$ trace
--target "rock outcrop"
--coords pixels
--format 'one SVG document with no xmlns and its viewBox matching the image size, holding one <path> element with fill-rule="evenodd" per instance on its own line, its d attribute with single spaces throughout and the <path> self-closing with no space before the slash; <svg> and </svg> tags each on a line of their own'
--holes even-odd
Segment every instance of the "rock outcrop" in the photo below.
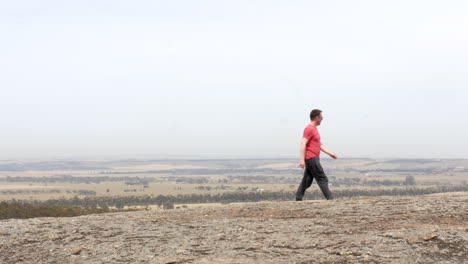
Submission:
<svg viewBox="0 0 468 264">
<path fill-rule="evenodd" d="M 298 202 L 263 202 L 206 207 L 114 213 L 66 218 L 40 218 L 21 220 L 12 219 L 0 221 L 0 263 L 246 263 L 468 263 L 468 193 L 448 193 L 435 195 L 404 197 L 365 197 L 327 201 L 323 200 Z"/>
</svg>

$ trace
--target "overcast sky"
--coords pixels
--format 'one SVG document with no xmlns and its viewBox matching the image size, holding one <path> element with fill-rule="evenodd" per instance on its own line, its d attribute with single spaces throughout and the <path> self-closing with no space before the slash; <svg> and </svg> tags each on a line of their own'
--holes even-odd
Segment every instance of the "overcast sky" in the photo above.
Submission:
<svg viewBox="0 0 468 264">
<path fill-rule="evenodd" d="M 176 1 L 6 1 L 0 0 L 0 158 L 34 157 L 38 158 L 119 156 L 132 158 L 147 157 L 212 157 L 299 157 L 299 145 L 311 109 L 323 109 L 324 120 L 319 128 L 323 143 L 340 157 L 401 158 L 468 158 L 468 1 L 453 1 L 372 1 L 241 1 Z"/>
</svg>

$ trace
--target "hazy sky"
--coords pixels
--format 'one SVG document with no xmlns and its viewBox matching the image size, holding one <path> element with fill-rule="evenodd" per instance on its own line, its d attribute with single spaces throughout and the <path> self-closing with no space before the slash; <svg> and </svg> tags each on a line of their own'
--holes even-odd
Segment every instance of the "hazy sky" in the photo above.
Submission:
<svg viewBox="0 0 468 264">
<path fill-rule="evenodd" d="M 0 109 L 1 117 L 0 158 L 35 157 L 39 158 L 112 156 L 141 157 L 298 157 L 299 145 L 311 109 L 323 109 L 324 120 L 320 129 L 323 143 L 341 157 L 401 158 L 468 158 L 468 1 L 446 1 L 344 1 L 226 1 L 154 1 L 8 1 L 0 0 Z"/>
</svg>

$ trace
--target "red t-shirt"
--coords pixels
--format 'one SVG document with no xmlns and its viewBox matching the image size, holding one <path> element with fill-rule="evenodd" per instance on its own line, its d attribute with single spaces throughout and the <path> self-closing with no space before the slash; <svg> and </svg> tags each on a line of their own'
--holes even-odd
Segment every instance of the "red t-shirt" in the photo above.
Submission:
<svg viewBox="0 0 468 264">
<path fill-rule="evenodd" d="M 308 125 L 305 129 L 303 135 L 303 137 L 309 140 L 306 145 L 305 155 L 305 159 L 309 159 L 315 157 L 319 157 L 320 155 L 320 146 L 321 144 L 320 135 L 316 127 L 312 125 Z"/>
</svg>

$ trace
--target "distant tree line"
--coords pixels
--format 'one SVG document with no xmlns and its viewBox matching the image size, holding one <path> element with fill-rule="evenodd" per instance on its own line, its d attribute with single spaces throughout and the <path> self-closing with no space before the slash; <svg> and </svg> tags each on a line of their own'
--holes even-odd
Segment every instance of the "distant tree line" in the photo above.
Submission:
<svg viewBox="0 0 468 264">
<path fill-rule="evenodd" d="M 14 218 L 18 219 L 40 217 L 69 217 L 90 214 L 104 213 L 112 211 L 106 207 L 101 208 L 91 207 L 70 206 L 62 205 L 59 206 L 55 205 L 37 204 L 33 204 L 17 201 L 12 201 L 8 202 L 0 202 L 0 220 Z"/>
<path fill-rule="evenodd" d="M 370 180 L 364 179 L 357 177 L 343 178 L 339 178 L 331 176 L 330 179 L 331 184 L 335 186 L 339 186 L 343 185 L 348 186 L 359 186 L 357 185 L 365 186 L 369 186 L 373 187 L 380 186 L 412 186 L 416 185 L 416 181 L 414 176 L 406 176 L 405 180 L 401 181 L 397 180 Z"/>
<path fill-rule="evenodd" d="M 287 174 L 297 174 L 301 172 L 301 169 L 297 168 L 285 169 L 276 169 L 264 168 L 260 169 L 250 168 L 232 168 L 212 169 L 208 168 L 206 169 L 183 169 L 161 170 L 132 171 L 102 171 L 98 173 L 103 174 L 160 174 L 183 175 L 214 175 L 237 174 L 278 174 L 282 175 Z"/>
<path fill-rule="evenodd" d="M 49 194 L 60 194 L 61 192 L 61 190 L 55 189 L 34 189 L 32 190 L 0 190 L 0 194 L 3 195 L 8 195 L 27 194 L 40 194 L 44 193 Z"/>
<path fill-rule="evenodd" d="M 13 176 L 0 177 L 0 182 L 55 183 L 71 183 L 69 184 L 84 183 L 91 184 L 91 183 L 114 182 L 123 182 L 127 185 L 139 185 L 148 186 L 150 182 L 156 181 L 156 179 L 152 177 L 132 177 L 88 176 L 83 176 L 59 175 L 61 176 L 37 177 L 11 177 Z M 256 175 L 246 176 L 240 176 L 228 175 L 223 179 L 217 179 L 215 183 L 228 183 L 233 184 L 237 183 L 252 184 L 270 183 L 281 184 L 298 184 L 300 180 L 298 177 L 285 177 Z M 404 182 L 393 180 L 363 180 L 358 177 L 338 177 L 330 176 L 330 182 L 336 186 L 353 186 L 357 185 L 370 186 L 388 186 L 409 185 Z M 161 178 L 171 182 L 175 182 L 181 184 L 206 184 L 212 182 L 209 178 L 203 177 L 176 177 L 171 176 Z"/>
<path fill-rule="evenodd" d="M 181 184 L 181 183 L 190 184 L 205 184 L 209 182 L 209 179 L 203 177 L 199 177 L 195 178 L 191 177 L 183 178 L 179 177 L 179 178 L 172 179 L 171 181 L 174 181 L 175 179 L 175 182 Z"/>
<path fill-rule="evenodd" d="M 335 186 L 374 186 L 392 186 L 417 185 L 414 176 L 407 176 L 405 180 L 369 180 L 356 177 L 340 177 L 330 176 L 330 183 Z M 296 177 L 285 177 L 256 175 L 246 176 L 238 176 L 228 175 L 223 179 L 216 180 L 216 183 L 234 184 L 263 184 L 267 183 L 282 184 L 299 184 L 300 178 Z M 200 177 L 178 177 L 176 178 L 172 177 L 162 177 L 166 180 L 171 181 L 181 184 L 206 184 L 210 182 L 210 178 Z"/>
<path fill-rule="evenodd" d="M 35 177 L 12 176 L 0 177 L 0 182 L 25 182 L 56 183 L 90 183 L 113 182 L 124 182 L 129 185 L 136 185 L 140 184 L 142 185 L 146 185 L 150 182 L 154 182 L 156 178 L 150 177 L 127 177 L 129 176 L 121 177 L 99 176 L 78 176 L 78 177 L 70 175 L 59 175 L 55 176 L 41 177 L 33 176 Z"/>
<path fill-rule="evenodd" d="M 29 201 L 29 203 L 36 205 L 78 206 L 87 207 L 111 207 L 122 208 L 125 206 L 136 206 L 157 205 L 161 207 L 165 207 L 169 204 L 211 203 L 253 202 L 264 201 L 291 201 L 295 196 L 295 192 L 289 191 L 275 191 L 277 192 L 265 191 L 261 192 L 255 191 L 250 192 L 231 192 L 215 194 L 211 193 L 203 194 L 157 195 L 159 196 L 149 195 L 138 196 L 90 197 L 79 198 L 76 196 L 71 199 L 59 198 L 61 199 L 52 199 L 45 201 Z M 417 188 L 413 187 L 403 188 L 362 190 L 358 189 L 338 190 L 334 191 L 335 198 L 345 198 L 359 196 L 410 196 L 449 192 L 468 191 L 468 185 L 462 185 L 460 186 L 444 186 L 429 188 Z M 323 195 L 318 190 L 314 190 L 307 193 L 305 198 L 314 200 L 323 199 Z"/>
</svg>

